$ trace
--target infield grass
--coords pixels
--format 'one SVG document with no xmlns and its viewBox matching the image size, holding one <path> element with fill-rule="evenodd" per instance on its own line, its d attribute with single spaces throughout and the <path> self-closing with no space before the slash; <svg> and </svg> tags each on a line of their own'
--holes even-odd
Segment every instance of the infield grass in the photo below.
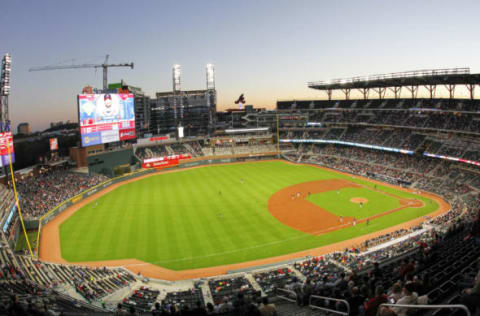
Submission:
<svg viewBox="0 0 480 316">
<path fill-rule="evenodd" d="M 319 236 L 315 236 L 298 231 L 276 220 L 267 209 L 268 198 L 275 192 L 285 187 L 309 181 L 332 179 L 345 179 L 371 188 L 375 185 L 368 181 L 311 166 L 295 165 L 279 161 L 268 161 L 203 167 L 156 175 L 123 185 L 77 211 L 60 226 L 61 251 L 63 259 L 73 262 L 125 259 L 134 258 L 176 270 L 207 267 L 241 262 L 286 254 L 322 246 L 386 228 L 435 211 L 438 207 L 436 202 L 413 194 L 377 184 L 377 190 L 408 198 L 416 198 L 425 202 L 423 208 L 408 208 L 371 221 L 370 225 L 361 224 Z M 366 189 L 355 189 L 355 197 L 365 197 L 370 200 L 360 211 L 358 205 L 345 200 L 339 200 L 335 193 L 330 204 L 333 212 L 353 212 L 360 218 L 383 212 L 395 204 L 395 198 L 385 199 L 385 195 Z M 318 196 L 312 196 L 313 203 L 325 203 L 317 200 Z M 341 189 L 347 199 L 347 193 L 349 189 Z M 375 208 L 366 207 L 371 203 Z M 370 198 L 365 196 L 373 192 Z"/>
<path fill-rule="evenodd" d="M 338 216 L 353 217 L 360 219 L 365 218 L 394 209 L 401 207 L 399 199 L 385 194 L 386 193 L 376 191 L 371 188 L 365 187 L 367 188 L 344 188 L 340 190 L 328 191 L 311 195 L 306 199 L 322 208 Z M 357 198 L 360 197 L 369 200 L 361 206 L 357 203 L 351 202 L 351 198 Z"/>
</svg>

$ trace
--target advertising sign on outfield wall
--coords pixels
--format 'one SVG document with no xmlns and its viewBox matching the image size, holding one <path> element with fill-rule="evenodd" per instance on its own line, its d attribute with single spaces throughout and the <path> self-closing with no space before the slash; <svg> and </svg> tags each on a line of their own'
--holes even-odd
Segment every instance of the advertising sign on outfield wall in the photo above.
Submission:
<svg viewBox="0 0 480 316">
<path fill-rule="evenodd" d="M 162 160 L 149 162 L 145 162 L 142 164 L 142 168 L 148 169 L 149 168 L 153 168 L 158 169 L 167 168 L 171 167 L 176 166 L 179 164 L 179 160 L 177 159 L 171 159 L 167 160 Z"/>
<path fill-rule="evenodd" d="M 191 154 L 181 154 L 179 155 L 175 155 L 159 157 L 154 158 L 144 159 L 142 164 L 142 168 L 163 168 L 178 165 L 180 160 L 183 160 L 192 158 Z"/>
</svg>

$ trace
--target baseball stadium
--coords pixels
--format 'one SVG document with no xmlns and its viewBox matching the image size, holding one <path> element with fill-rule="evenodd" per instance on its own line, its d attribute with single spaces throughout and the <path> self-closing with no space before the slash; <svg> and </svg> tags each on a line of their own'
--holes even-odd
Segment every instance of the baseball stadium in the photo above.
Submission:
<svg viewBox="0 0 480 316">
<path fill-rule="evenodd" d="M 5 54 L 2 59 L 0 94 L 0 315 L 128 315 L 319 316 L 323 315 L 386 316 L 409 316 L 480 315 L 480 101 L 474 90 L 480 86 L 480 75 L 467 68 L 437 68 L 331 79 L 320 73 L 321 81 L 304 82 L 304 88 L 316 98 L 277 98 L 270 109 L 246 104 L 250 97 L 248 89 L 226 105 L 217 104 L 225 73 L 217 81 L 215 64 L 204 66 L 205 85 L 202 89 L 186 90 L 181 66 L 175 63 L 164 77 L 171 78 L 172 91 L 151 92 L 123 81 L 109 82 L 107 73 L 114 67 L 134 72 L 134 63 L 112 63 L 107 55 L 102 63 L 75 63 L 28 68 L 29 75 L 36 76 L 43 71 L 86 68 L 101 69 L 102 88 L 82 84 L 70 98 L 77 121 L 51 123 L 50 128 L 32 134 L 26 117 L 14 133 L 10 116 L 24 96 L 10 93 L 10 76 L 24 67 L 15 69 L 15 54 Z M 63 77 L 45 77 L 60 85 Z M 140 80 L 132 74 L 128 82 Z"/>
<path fill-rule="evenodd" d="M 4 214 L 2 218 L 4 245 L 0 252 L 5 274 L 22 276 L 23 282 L 11 280 L 5 283 L 21 293 L 27 285 L 39 293 L 46 289 L 56 292 L 57 309 L 69 312 L 107 313 L 114 310 L 117 302 L 146 314 L 156 303 L 193 311 L 196 303 L 223 306 L 225 315 L 230 315 L 229 302 L 239 295 L 270 298 L 284 315 L 299 315 L 306 310 L 313 315 L 337 312 L 348 316 L 355 308 L 352 303 L 328 290 L 314 290 L 307 298 L 305 287 L 310 284 L 324 284 L 334 288 L 343 281 L 354 282 L 352 277 L 374 278 L 386 284 L 406 275 L 432 276 L 429 287 L 422 290 L 431 305 L 460 297 L 446 295 L 449 286 L 452 292 L 457 270 L 474 275 L 480 252 L 472 228 L 477 221 L 480 184 L 478 146 L 475 136 L 479 133 L 478 114 L 469 110 L 478 107 L 478 100 L 397 98 L 383 99 L 280 100 L 273 111 L 238 111 L 230 113 L 236 125 L 202 135 L 212 124 L 207 116 L 189 124 L 189 138 L 167 133 L 159 136 L 139 137 L 107 150 L 106 144 L 92 144 L 94 136 L 82 134 L 82 97 L 78 96 L 81 146 L 69 148 L 69 157 L 63 158 L 58 151 L 35 166 L 10 172 L 12 178 L 2 188 Z M 401 76 L 403 85 L 480 84 L 480 75 L 469 73 L 468 69 L 429 70 L 428 75 L 413 72 L 380 76 L 373 80 L 351 79 L 345 89 L 385 89 Z M 309 82 L 309 88 L 325 91 L 329 97 L 340 83 Z M 22 148 L 14 142 L 7 154 L 20 156 Z M 335 306 L 325 304 L 325 296 L 339 301 Z M 64 142 L 48 137 L 51 146 Z M 101 96 L 101 101 L 108 102 L 114 98 Z M 215 124 L 220 125 L 222 118 L 220 113 Z M 431 112 L 432 108 L 442 108 L 441 112 Z M 374 275 L 381 268 L 382 277 Z"/>
</svg>

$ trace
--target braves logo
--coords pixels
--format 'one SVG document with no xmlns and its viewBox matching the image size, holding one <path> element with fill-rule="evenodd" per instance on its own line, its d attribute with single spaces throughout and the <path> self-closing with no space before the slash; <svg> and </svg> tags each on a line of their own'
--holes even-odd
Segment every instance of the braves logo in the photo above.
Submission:
<svg viewBox="0 0 480 316">
<path fill-rule="evenodd" d="M 235 104 L 244 104 L 246 102 L 244 96 L 244 94 L 241 94 L 237 100 L 236 99 Z"/>
</svg>

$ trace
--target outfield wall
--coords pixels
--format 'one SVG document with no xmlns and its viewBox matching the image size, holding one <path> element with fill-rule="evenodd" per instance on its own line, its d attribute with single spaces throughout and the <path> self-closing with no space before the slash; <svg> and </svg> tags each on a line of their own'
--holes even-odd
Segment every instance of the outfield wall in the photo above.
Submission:
<svg viewBox="0 0 480 316">
<path fill-rule="evenodd" d="M 73 205 L 94 194 L 114 184 L 149 174 L 162 172 L 161 170 L 169 170 L 182 169 L 207 165 L 228 163 L 250 161 L 254 161 L 271 159 L 277 156 L 277 153 L 264 153 L 266 154 L 250 155 L 245 155 L 213 157 L 201 157 L 205 159 L 196 159 L 181 161 L 181 163 L 170 168 L 158 170 L 154 169 L 144 169 L 125 175 L 110 179 L 96 186 L 86 190 L 71 198 L 62 202 L 37 220 L 28 221 L 27 225 L 29 230 L 38 229 L 36 250 L 38 257 L 42 225 L 46 224 L 58 215 Z"/>
</svg>

